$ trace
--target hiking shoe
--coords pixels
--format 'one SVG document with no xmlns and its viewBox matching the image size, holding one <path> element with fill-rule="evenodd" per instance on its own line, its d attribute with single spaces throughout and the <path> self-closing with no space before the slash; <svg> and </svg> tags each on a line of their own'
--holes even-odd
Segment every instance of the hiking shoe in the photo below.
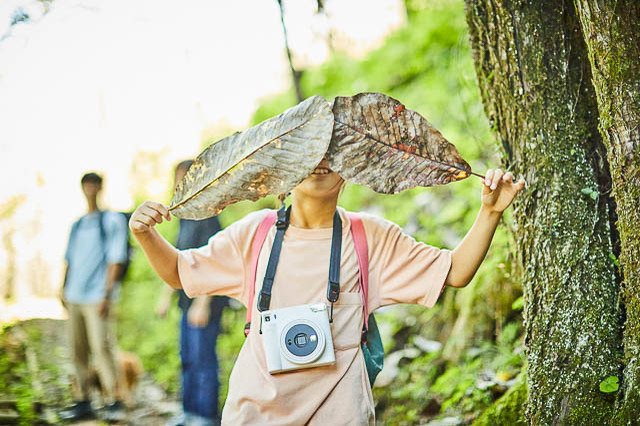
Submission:
<svg viewBox="0 0 640 426">
<path fill-rule="evenodd" d="M 84 401 L 80 401 L 62 410 L 58 414 L 59 420 L 67 421 L 86 420 L 95 418 L 95 414 L 91 407 L 90 401 L 86 400 Z"/>
<path fill-rule="evenodd" d="M 101 411 L 101 419 L 109 423 L 115 423 L 123 421 L 125 418 L 125 407 L 121 401 L 116 401 L 112 403 L 103 407 Z"/>
</svg>

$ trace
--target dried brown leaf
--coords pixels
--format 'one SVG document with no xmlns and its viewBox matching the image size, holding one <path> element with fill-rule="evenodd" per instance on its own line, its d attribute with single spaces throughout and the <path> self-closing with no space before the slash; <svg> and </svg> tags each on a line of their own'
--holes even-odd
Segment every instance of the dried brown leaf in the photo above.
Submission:
<svg viewBox="0 0 640 426">
<path fill-rule="evenodd" d="M 170 208 L 174 215 L 181 218 L 202 219 L 218 214 L 227 206 L 243 200 L 256 200 L 271 194 L 280 194 L 288 192 L 309 175 L 320 162 L 327 150 L 333 127 L 333 116 L 329 104 L 321 96 L 313 96 L 281 114 L 244 131 L 233 135 L 212 144 L 200 154 L 176 189 Z"/>
<path fill-rule="evenodd" d="M 363 93 L 350 97 L 336 97 L 333 105 L 334 121 L 334 129 L 329 149 L 326 156 L 331 168 L 340 174 L 345 180 L 368 186 L 380 193 L 395 193 L 418 186 L 429 186 L 440 185 L 467 178 L 471 173 L 471 167 L 460 155 L 454 145 L 449 142 L 426 119 L 416 112 L 406 109 L 402 103 L 386 95 L 378 93 Z"/>
</svg>

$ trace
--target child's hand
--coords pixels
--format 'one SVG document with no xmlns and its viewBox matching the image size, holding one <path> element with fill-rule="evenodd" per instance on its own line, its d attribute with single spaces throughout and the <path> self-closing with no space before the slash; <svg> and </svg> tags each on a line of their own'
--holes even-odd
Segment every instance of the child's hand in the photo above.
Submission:
<svg viewBox="0 0 640 426">
<path fill-rule="evenodd" d="M 171 302 L 169 298 L 164 299 L 166 300 L 161 300 L 156 307 L 156 316 L 160 318 L 165 318 L 167 315 L 170 306 L 170 302 Z"/>
<path fill-rule="evenodd" d="M 142 234 L 150 231 L 155 225 L 163 222 L 163 216 L 167 220 L 171 220 L 171 217 L 168 208 L 164 205 L 160 203 L 150 201 L 146 201 L 136 209 L 132 215 L 129 222 L 129 227 L 133 234 Z"/>
<path fill-rule="evenodd" d="M 501 213 L 510 205 L 517 194 L 525 185 L 525 181 L 522 179 L 515 183 L 513 181 L 513 174 L 510 172 L 504 173 L 501 169 L 491 170 L 487 171 L 482 192 L 482 201 L 483 207 L 489 208 L 493 212 Z"/>
<path fill-rule="evenodd" d="M 208 324 L 210 316 L 210 298 L 206 297 L 199 297 L 195 298 L 187 313 L 187 318 L 188 322 L 191 327 L 204 327 Z"/>
</svg>

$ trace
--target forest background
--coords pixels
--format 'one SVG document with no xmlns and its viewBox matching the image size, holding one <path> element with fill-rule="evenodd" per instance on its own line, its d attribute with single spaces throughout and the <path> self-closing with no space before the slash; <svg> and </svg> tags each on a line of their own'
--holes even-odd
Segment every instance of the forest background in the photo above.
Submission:
<svg viewBox="0 0 640 426">
<path fill-rule="evenodd" d="M 383 333 L 387 366 L 375 390 L 377 419 L 389 424 L 417 424 L 436 417 L 454 417 L 466 423 L 475 418 L 513 384 L 523 365 L 521 292 L 519 284 L 511 280 L 508 256 L 510 241 L 504 225 L 508 226 L 508 216 L 498 231 L 486 260 L 471 285 L 463 290 L 446 290 L 437 306 L 431 310 L 410 306 L 400 306 L 377 314 Z M 499 165 L 499 154 L 482 107 L 469 46 L 463 3 L 458 1 L 407 1 L 407 26 L 391 34 L 381 47 L 358 60 L 338 51 L 326 64 L 302 71 L 301 88 L 305 95 L 318 94 L 329 100 L 366 91 L 378 91 L 399 99 L 409 108 L 420 112 L 456 146 L 474 170 L 482 171 Z M 379 195 L 362 186 L 348 184 L 338 204 L 349 210 L 373 212 L 397 223 L 417 239 L 439 247 L 454 248 L 470 227 L 480 206 L 481 181 L 471 178 L 462 182 L 443 187 L 414 189 L 392 196 Z M 178 308 L 174 305 L 165 320 L 156 317 L 155 308 L 163 284 L 153 272 L 141 252 L 137 249 L 118 306 L 117 326 L 119 346 L 140 356 L 146 370 L 171 393 L 179 392 Z M 243 340 L 244 312 L 228 309 L 224 316 L 224 331 L 218 341 L 222 385 L 221 404 L 224 400 L 230 371 Z M 266 101 L 259 106 L 252 121 L 256 123 L 276 115 L 298 102 L 292 85 L 291 90 Z M 241 203 L 227 208 L 220 216 L 223 225 L 229 225 L 251 211 L 276 205 L 272 198 L 255 203 Z M 37 399 L 23 375 L 20 380 L 4 381 L 0 391 Z M 158 227 L 169 240 L 176 240 L 177 220 Z M 215 140 L 203 141 L 203 148 Z M 12 365 L 0 359 L 0 365 Z M 136 203 L 144 201 L 142 193 Z"/>
</svg>

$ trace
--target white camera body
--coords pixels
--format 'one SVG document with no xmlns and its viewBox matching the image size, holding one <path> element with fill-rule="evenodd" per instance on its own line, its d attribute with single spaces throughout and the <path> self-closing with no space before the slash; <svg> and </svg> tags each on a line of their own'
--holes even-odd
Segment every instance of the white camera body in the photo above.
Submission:
<svg viewBox="0 0 640 426">
<path fill-rule="evenodd" d="M 328 365 L 335 363 L 335 355 L 328 315 L 327 306 L 323 303 L 318 303 L 271 310 L 261 312 L 261 321 L 262 339 L 268 370 L 271 374 Z"/>
</svg>

